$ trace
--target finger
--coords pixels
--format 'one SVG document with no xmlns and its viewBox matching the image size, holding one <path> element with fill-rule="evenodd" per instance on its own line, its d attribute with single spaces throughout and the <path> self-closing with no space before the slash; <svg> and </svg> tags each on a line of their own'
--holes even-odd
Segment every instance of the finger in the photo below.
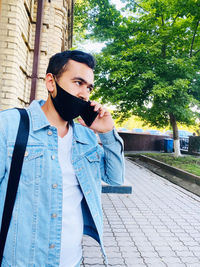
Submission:
<svg viewBox="0 0 200 267">
<path fill-rule="evenodd" d="M 98 111 L 102 106 L 102 105 L 95 101 L 93 101 L 89 104 L 92 106 L 94 106 L 94 111 Z"/>
<path fill-rule="evenodd" d="M 99 112 L 100 117 L 102 117 L 106 114 L 106 110 L 103 108 L 101 108 Z"/>
<path fill-rule="evenodd" d="M 97 102 L 94 106 L 94 111 L 100 111 L 102 107 L 102 105 L 98 103 Z"/>
<path fill-rule="evenodd" d="M 107 116 L 111 115 L 110 114 L 110 112 L 105 108 L 101 107 L 99 111 L 100 117 Z"/>
<path fill-rule="evenodd" d="M 97 104 L 97 102 L 93 100 L 94 101 L 91 101 L 90 105 L 93 106 Z"/>
<path fill-rule="evenodd" d="M 94 111 L 99 112 L 101 111 L 102 106 L 98 104 L 98 105 L 95 106 Z"/>
<path fill-rule="evenodd" d="M 77 119 L 81 125 L 87 127 L 87 126 L 82 118 L 77 118 Z"/>
</svg>

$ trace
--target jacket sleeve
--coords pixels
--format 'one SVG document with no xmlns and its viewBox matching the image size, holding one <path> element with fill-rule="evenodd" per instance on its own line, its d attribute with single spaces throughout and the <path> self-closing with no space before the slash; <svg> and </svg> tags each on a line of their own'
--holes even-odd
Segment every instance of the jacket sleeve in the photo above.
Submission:
<svg viewBox="0 0 200 267">
<path fill-rule="evenodd" d="M 6 158 L 7 154 L 6 145 L 6 135 L 4 131 L 2 119 L 1 121 L 1 117 L 0 120 L 0 185 L 4 177 L 6 168 Z"/>
<path fill-rule="evenodd" d="M 122 139 L 121 139 L 116 130 L 117 129 L 113 129 L 113 130 L 107 133 L 99 133 L 99 137 L 103 146 L 99 148 L 101 156 L 101 160 L 100 164 L 101 170 L 101 176 L 103 181 L 109 184 L 114 185 L 119 185 L 123 184 L 124 180 L 124 160 L 123 143 Z"/>
</svg>

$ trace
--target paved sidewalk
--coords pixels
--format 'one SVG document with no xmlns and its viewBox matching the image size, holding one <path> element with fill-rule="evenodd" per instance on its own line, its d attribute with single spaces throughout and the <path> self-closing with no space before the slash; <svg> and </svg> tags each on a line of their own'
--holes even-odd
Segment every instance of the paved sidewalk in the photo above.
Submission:
<svg viewBox="0 0 200 267">
<path fill-rule="evenodd" d="M 200 198 L 193 194 L 175 185 L 146 169 L 126 160 L 126 178 L 133 186 L 133 191 L 132 195 L 109 194 L 102 194 L 102 200 L 104 215 L 104 238 L 105 248 L 108 256 L 109 266 L 122 267 L 140 267 L 147 266 L 160 267 L 164 266 L 175 267 L 200 267 Z M 83 251 L 84 261 L 82 266 L 89 267 L 93 266 L 96 267 L 104 266 L 99 246 L 95 241 L 88 237 L 84 237 L 83 246 Z"/>
</svg>

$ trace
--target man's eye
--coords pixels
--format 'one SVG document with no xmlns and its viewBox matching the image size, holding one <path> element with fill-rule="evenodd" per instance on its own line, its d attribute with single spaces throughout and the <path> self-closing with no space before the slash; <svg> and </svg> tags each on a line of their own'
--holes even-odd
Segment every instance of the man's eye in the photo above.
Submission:
<svg viewBox="0 0 200 267">
<path fill-rule="evenodd" d="M 94 89 L 92 87 L 88 87 L 88 91 L 90 92 Z"/>
<path fill-rule="evenodd" d="M 82 83 L 83 82 L 79 81 L 74 82 L 79 86 L 82 84 Z"/>
</svg>

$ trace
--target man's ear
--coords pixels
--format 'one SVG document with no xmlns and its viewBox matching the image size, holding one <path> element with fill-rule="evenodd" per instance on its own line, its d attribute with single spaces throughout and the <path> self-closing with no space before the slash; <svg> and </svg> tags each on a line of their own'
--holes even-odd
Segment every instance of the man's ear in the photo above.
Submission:
<svg viewBox="0 0 200 267">
<path fill-rule="evenodd" d="M 57 93 L 56 89 L 56 85 L 54 77 L 51 73 L 47 73 L 45 79 L 46 87 L 49 93 L 54 97 L 55 97 Z"/>
</svg>

